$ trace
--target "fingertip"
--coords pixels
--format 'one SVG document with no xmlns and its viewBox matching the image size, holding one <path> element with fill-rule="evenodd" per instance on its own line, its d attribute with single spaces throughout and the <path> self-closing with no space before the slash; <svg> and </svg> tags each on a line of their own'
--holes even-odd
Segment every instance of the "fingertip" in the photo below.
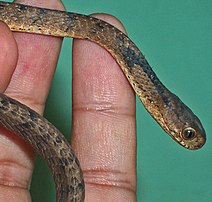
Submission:
<svg viewBox="0 0 212 202">
<path fill-rule="evenodd" d="M 109 23 L 115 27 L 118 28 L 118 29 L 126 34 L 127 34 L 126 30 L 124 26 L 120 20 L 114 16 L 109 14 L 99 13 L 96 13 L 92 14 L 92 16 L 102 20 Z"/>
<path fill-rule="evenodd" d="M 73 48 L 73 104 L 80 103 L 81 106 L 83 104 L 103 102 L 104 99 L 106 103 L 109 101 L 114 105 L 122 106 L 121 109 L 125 108 L 127 106 L 131 103 L 131 108 L 127 107 L 127 114 L 134 114 L 135 109 L 134 104 L 134 93 L 126 78 L 123 75 L 121 68 L 109 52 L 97 44 L 87 40 L 82 40 L 74 39 Z M 115 17 L 111 15 L 105 14 L 92 14 L 93 17 L 100 19 L 107 22 L 122 31 L 126 33 L 126 31 L 122 23 Z M 79 91 L 79 87 L 83 90 Z M 127 99 L 123 99 L 124 96 Z M 86 100 L 86 102 L 83 101 Z"/>
<path fill-rule="evenodd" d="M 10 30 L 6 24 L 0 21 L 0 46 L 1 50 L 0 59 L 0 92 L 2 92 L 5 90 L 9 83 L 16 66 L 18 58 L 18 50 L 15 38 L 14 39 L 13 34 Z"/>
<path fill-rule="evenodd" d="M 33 0 L 27 1 L 29 0 L 16 0 L 13 2 L 18 3 L 19 3 L 32 6 L 32 5 L 35 6 L 51 9 L 60 10 L 65 10 L 65 7 L 62 1 L 58 0 L 43 1 Z"/>
<path fill-rule="evenodd" d="M 18 62 L 11 81 L 7 87 L 5 94 L 8 96 L 18 100 L 36 111 L 42 115 L 44 108 L 46 100 L 58 60 L 60 49 L 61 48 L 62 38 L 58 37 L 50 36 L 46 36 L 37 34 L 17 32 L 14 35 L 17 42 L 19 54 L 18 57 Z M 39 0 L 17 0 L 14 2 L 26 5 L 57 10 L 64 10 L 64 6 L 61 1 L 57 0 L 51 0 L 47 1 Z"/>
</svg>

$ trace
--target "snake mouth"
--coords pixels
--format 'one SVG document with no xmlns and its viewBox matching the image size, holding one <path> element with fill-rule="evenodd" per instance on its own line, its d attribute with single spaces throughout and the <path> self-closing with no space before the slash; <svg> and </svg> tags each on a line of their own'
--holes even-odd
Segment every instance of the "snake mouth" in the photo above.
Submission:
<svg viewBox="0 0 212 202">
<path fill-rule="evenodd" d="M 206 140 L 206 139 L 202 137 L 198 138 L 197 137 L 191 140 L 183 140 L 182 138 L 180 142 L 179 140 L 179 144 L 180 144 L 187 149 L 192 150 L 197 150 L 201 148 L 205 144 Z"/>
</svg>

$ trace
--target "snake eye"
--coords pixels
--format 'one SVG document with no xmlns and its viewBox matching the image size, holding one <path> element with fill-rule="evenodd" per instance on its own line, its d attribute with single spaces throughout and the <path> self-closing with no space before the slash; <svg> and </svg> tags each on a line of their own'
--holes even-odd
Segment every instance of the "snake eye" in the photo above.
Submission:
<svg viewBox="0 0 212 202">
<path fill-rule="evenodd" d="M 188 140 L 190 140 L 196 137 L 196 132 L 193 128 L 189 127 L 187 128 L 185 128 L 182 132 L 182 138 Z"/>
</svg>

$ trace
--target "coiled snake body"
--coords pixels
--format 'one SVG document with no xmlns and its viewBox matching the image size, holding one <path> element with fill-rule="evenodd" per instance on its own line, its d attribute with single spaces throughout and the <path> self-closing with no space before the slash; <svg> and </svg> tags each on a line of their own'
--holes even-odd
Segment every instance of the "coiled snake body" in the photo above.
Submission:
<svg viewBox="0 0 212 202">
<path fill-rule="evenodd" d="M 33 7 L 19 4 L 0 2 L 0 20 L 5 22 L 13 31 L 25 32 L 65 37 L 69 37 L 85 39 L 95 42 L 105 48 L 116 59 L 136 93 L 150 114 L 171 137 L 177 142 L 186 148 L 194 150 L 203 146 L 205 142 L 206 138 L 205 132 L 199 120 L 187 106 L 175 95 L 168 90 L 159 80 L 140 51 L 130 39 L 123 33 L 111 25 L 101 20 L 88 16 L 66 12 Z M 57 200 L 59 202 L 69 201 L 76 202 L 84 201 L 84 183 L 81 169 L 78 161 L 68 143 L 64 137 L 54 126 L 41 116 L 26 106 L 0 93 L 0 124 L 15 133 L 19 135 L 32 145 L 36 150 L 47 162 L 53 174 L 56 186 Z"/>
</svg>

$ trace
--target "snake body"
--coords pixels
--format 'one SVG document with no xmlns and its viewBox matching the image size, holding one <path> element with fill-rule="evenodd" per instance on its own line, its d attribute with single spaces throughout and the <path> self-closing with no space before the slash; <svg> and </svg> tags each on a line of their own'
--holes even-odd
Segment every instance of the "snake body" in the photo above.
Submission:
<svg viewBox="0 0 212 202">
<path fill-rule="evenodd" d="M 204 129 L 200 121 L 194 113 L 175 95 L 168 90 L 160 81 L 152 69 L 143 55 L 133 42 L 123 33 L 111 25 L 103 21 L 90 16 L 67 12 L 34 7 L 19 4 L 0 2 L 0 20 L 6 23 L 12 31 L 25 32 L 64 37 L 87 39 L 96 43 L 105 48 L 115 59 L 120 66 L 138 96 L 147 110 L 151 115 L 168 134 L 177 142 L 186 148 L 193 150 L 200 148 L 204 145 L 206 138 Z M 32 145 L 36 150 L 47 162 L 53 174 L 56 186 L 58 202 L 70 201 L 77 202 L 84 201 L 84 184 L 82 172 L 77 159 L 69 144 L 60 132 L 50 123 L 44 118 L 31 109 L 15 100 L 0 93 L 0 125 L 19 135 Z"/>
</svg>

